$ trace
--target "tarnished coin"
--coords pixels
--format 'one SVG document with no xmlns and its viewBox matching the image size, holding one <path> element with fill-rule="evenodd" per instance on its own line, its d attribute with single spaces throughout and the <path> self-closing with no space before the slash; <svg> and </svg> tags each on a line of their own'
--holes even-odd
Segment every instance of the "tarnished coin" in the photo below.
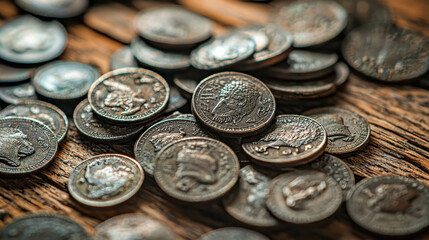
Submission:
<svg viewBox="0 0 429 240">
<path fill-rule="evenodd" d="M 195 121 L 195 119 L 193 115 L 194 114 L 182 113 L 178 111 L 176 111 L 164 118 L 164 120 L 178 118 L 183 118 L 193 120 Z"/>
<path fill-rule="evenodd" d="M 371 132 L 369 123 L 364 117 L 352 111 L 337 107 L 322 107 L 305 112 L 304 114 L 314 119 L 323 125 L 327 132 L 328 142 L 325 152 L 333 154 L 346 154 L 358 151 L 365 147 L 369 141 Z"/>
<path fill-rule="evenodd" d="M 428 227 L 429 225 L 429 188 L 422 183 L 410 178 L 395 176 L 377 176 L 379 177 L 368 178 L 361 181 L 348 193 L 346 205 L 348 214 L 355 223 L 367 230 L 378 234 L 392 236 L 403 236 L 415 233 Z"/>
<path fill-rule="evenodd" d="M 280 63 L 270 67 L 263 72 L 266 75 L 274 78 L 288 80 L 313 80 L 324 76 L 334 72 L 334 67 L 338 60 L 337 54 L 332 53 L 332 54 L 313 52 L 309 51 L 297 50 L 293 50 L 288 56 L 286 60 Z"/>
<path fill-rule="evenodd" d="M 188 103 L 187 99 L 182 96 L 177 87 L 173 85 L 174 86 L 170 86 L 170 92 L 169 101 L 165 110 L 165 113 L 171 113 L 183 107 Z"/>
<path fill-rule="evenodd" d="M 233 32 L 233 33 L 215 38 L 206 43 L 203 44 L 191 52 L 191 63 L 194 68 L 202 70 L 218 70 L 233 66 L 250 58 L 256 49 L 255 41 L 249 36 L 243 33 Z"/>
<path fill-rule="evenodd" d="M 74 17 L 80 15 L 85 11 L 89 4 L 89 0 L 16 0 L 15 3 L 21 8 L 30 13 L 40 16 L 44 17 L 59 18 L 67 18 Z"/>
<path fill-rule="evenodd" d="M 257 232 L 243 228 L 233 227 L 228 227 L 224 228 L 221 228 L 210 232 L 205 234 L 198 239 L 199 240 L 221 240 L 219 239 L 228 240 L 270 240 L 267 237 Z"/>
<path fill-rule="evenodd" d="M 175 75 L 173 80 L 175 85 L 178 87 L 183 96 L 190 99 L 192 96 L 198 83 L 209 75 L 203 72 L 199 71 L 191 70 L 192 71 L 188 71 L 181 73 Z"/>
<path fill-rule="evenodd" d="M 152 68 L 163 71 L 178 71 L 183 70 L 190 67 L 190 59 L 189 55 L 181 53 L 175 52 L 166 52 L 166 51 L 154 48 L 148 45 L 142 40 L 139 38 L 135 38 L 131 44 L 131 50 L 136 59 L 143 65 Z"/>
<path fill-rule="evenodd" d="M 353 68 L 367 76 L 383 81 L 392 82 L 396 82 L 403 81 L 419 77 L 429 70 L 429 41 L 420 34 L 393 26 L 386 27 L 385 25 L 370 25 L 356 29 L 349 33 L 343 43 L 342 51 L 345 59 Z"/>
<path fill-rule="evenodd" d="M 32 214 L 16 220 L 8 224 L 0 230 L 0 240 L 28 240 L 32 239 L 49 240 L 89 240 L 89 237 L 84 228 L 77 223 L 67 217 L 54 214 Z"/>
<path fill-rule="evenodd" d="M 138 68 L 123 68 L 106 73 L 100 77 L 91 87 L 88 94 L 88 99 L 91 107 L 98 116 L 105 120 L 120 124 L 139 123 L 148 121 L 159 115 L 166 107 L 169 99 L 170 89 L 165 79 L 155 72 L 146 69 Z"/>
<path fill-rule="evenodd" d="M 11 117 L 4 119 L 0 119 L 0 174 L 16 175 L 31 174 L 47 166 L 53 159 L 57 151 L 57 139 L 54 133 L 45 125 L 39 121 L 33 119 L 23 118 L 17 118 Z"/>
<path fill-rule="evenodd" d="M 334 179 L 321 172 L 313 171 L 295 171 L 280 175 L 271 181 L 269 189 L 269 195 L 266 203 L 268 208 L 272 214 L 281 220 L 293 224 L 310 224 L 320 222 L 332 216 L 339 208 L 342 202 L 342 194 L 341 189 Z"/>
<path fill-rule="evenodd" d="M 263 171 L 251 165 L 248 165 L 240 170 L 240 176 L 238 186 L 230 193 L 224 197 L 223 202 L 226 211 L 234 218 L 246 224 L 258 227 L 273 227 L 278 224 L 277 220 L 269 213 L 266 207 L 266 201 L 269 191 L 268 186 L 270 181 L 275 175 L 273 172 Z"/>
<path fill-rule="evenodd" d="M 142 214 L 123 214 L 109 219 L 103 222 L 96 227 L 93 237 L 94 240 L 133 240 L 131 239 L 140 240 L 177 240 L 178 236 L 169 228 L 165 224 L 158 221 L 150 217 L 146 216 Z"/>
<path fill-rule="evenodd" d="M 304 1 L 294 1 L 286 3 L 278 8 L 277 13 L 273 18 L 273 22 L 277 23 L 287 31 L 293 34 L 293 46 L 299 48 L 320 45 L 338 36 L 345 28 L 347 24 L 347 11 L 340 5 L 333 1 L 302 0 Z"/>
<path fill-rule="evenodd" d="M 325 130 L 322 125 L 313 119 L 305 116 L 297 115 L 278 115 L 275 123 L 259 136 L 252 137 L 244 140 L 242 147 L 246 154 L 255 159 L 257 163 L 265 165 L 282 167 L 283 166 L 288 166 L 301 165 L 312 161 L 322 155 L 327 143 L 327 135 Z"/>
<path fill-rule="evenodd" d="M 191 202 L 203 202 L 213 200 L 222 196 L 234 186 L 238 178 L 239 172 L 239 161 L 233 150 L 223 143 L 214 139 L 203 137 L 189 137 L 174 142 L 161 149 L 157 155 L 155 161 L 154 177 L 158 185 L 165 193 L 174 198 L 182 201 Z"/>
<path fill-rule="evenodd" d="M 212 33 L 212 21 L 178 6 L 167 6 L 156 8 L 148 9 L 139 13 L 136 19 L 136 27 L 141 37 L 154 45 L 164 48 L 189 48 L 210 38 Z"/>
<path fill-rule="evenodd" d="M 30 79 L 35 69 L 36 68 L 30 67 L 19 67 L 7 65 L 3 63 L 0 63 L 0 82 L 1 84 L 6 83 L 16 83 L 24 81 Z"/>
<path fill-rule="evenodd" d="M 110 59 L 110 70 L 115 70 L 120 68 L 131 67 L 138 67 L 138 64 L 136 60 L 133 55 L 129 46 L 124 46 L 113 53 Z"/>
<path fill-rule="evenodd" d="M 16 104 L 22 101 L 29 100 L 34 100 L 38 99 L 36 94 L 35 89 L 31 83 L 25 83 L 19 85 L 7 87 L 0 87 L 0 99 L 4 102 L 8 104 Z"/>
<path fill-rule="evenodd" d="M 89 104 L 88 100 L 84 99 L 74 110 L 73 118 L 75 125 L 79 132 L 89 138 L 97 141 L 110 142 L 126 141 L 134 137 L 144 129 L 145 125 L 140 125 L 125 126 L 113 125 L 102 121 L 97 118 L 94 114 L 92 109 Z"/>
<path fill-rule="evenodd" d="M 23 101 L 19 103 L 14 105 L 10 105 L 4 109 L 0 113 L 0 118 L 11 117 L 25 117 L 35 119 L 41 122 L 47 126 L 54 134 L 57 141 L 60 142 L 66 137 L 69 128 L 69 124 L 67 116 L 60 109 L 53 105 L 45 102 L 39 101 Z"/>
<path fill-rule="evenodd" d="M 9 62 L 24 64 L 35 64 L 45 62 L 53 59 L 59 56 L 64 50 L 66 46 L 67 38 L 66 30 L 64 28 L 59 22 L 55 21 L 46 22 L 26 14 L 25 16 L 21 16 L 6 23 L 0 27 L 0 58 Z"/>
<path fill-rule="evenodd" d="M 85 205 L 96 207 L 106 207 L 119 204 L 131 198 L 140 188 L 144 179 L 144 173 L 139 163 L 133 159 L 124 155 L 116 154 L 104 154 L 92 157 L 81 163 L 75 167 L 69 177 L 68 186 L 69 192 L 74 199 Z"/>
<path fill-rule="evenodd" d="M 249 75 L 236 72 L 223 72 L 212 75 L 208 77 L 198 84 L 192 98 L 191 104 L 192 110 L 197 120 L 201 121 L 203 125 L 223 135 L 229 135 L 233 137 L 248 136 L 262 131 L 269 126 L 274 118 L 276 107 L 276 103 L 273 95 L 266 85 L 259 80 Z"/>
</svg>

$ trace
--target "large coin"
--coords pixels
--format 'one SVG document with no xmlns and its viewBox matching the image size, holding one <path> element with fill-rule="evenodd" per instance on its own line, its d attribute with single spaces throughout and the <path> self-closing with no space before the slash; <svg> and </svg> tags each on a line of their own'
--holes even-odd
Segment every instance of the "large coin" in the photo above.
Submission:
<svg viewBox="0 0 429 240">
<path fill-rule="evenodd" d="M 216 140 L 204 137 L 189 137 L 172 143 L 163 148 L 157 155 L 155 161 L 154 177 L 159 187 L 167 194 L 173 198 L 187 202 L 203 202 L 213 200 L 222 196 L 234 186 L 238 178 L 239 172 L 239 161 L 233 150 L 223 143 Z"/>
<path fill-rule="evenodd" d="M 257 232 L 243 228 L 233 227 L 228 227 L 224 228 L 221 228 L 210 232 L 205 234 L 198 239 L 199 240 L 219 240 L 223 239 L 224 240 L 270 240 L 267 237 Z"/>
<path fill-rule="evenodd" d="M 34 67 L 19 67 L 3 64 L 5 63 L 0 63 L 0 83 L 15 83 L 24 81 L 30 79 L 30 78 L 33 73 L 35 69 Z"/>
<path fill-rule="evenodd" d="M 81 14 L 85 11 L 88 6 L 89 2 L 88 0 L 16 0 L 15 3 L 21 8 L 30 13 L 44 17 L 61 18 L 68 18 L 77 16 Z"/>
<path fill-rule="evenodd" d="M 378 234 L 392 236 L 402 236 L 415 233 L 429 226 L 429 188 L 422 183 L 410 178 L 395 176 L 380 176 L 362 180 L 350 191 L 347 197 L 347 212 L 353 221 L 365 229 Z"/>
<path fill-rule="evenodd" d="M 131 67 L 138 67 L 138 64 L 131 51 L 130 47 L 126 46 L 124 46 L 113 53 L 110 59 L 110 70 L 115 70 L 120 68 Z"/>
<path fill-rule="evenodd" d="M 191 106 L 197 120 L 201 121 L 204 125 L 220 134 L 227 135 L 234 137 L 251 135 L 264 130 L 271 123 L 274 118 L 276 107 L 274 96 L 264 83 L 257 79 L 249 75 L 235 72 L 222 72 L 208 77 L 198 84 L 192 98 Z"/>
<path fill-rule="evenodd" d="M 0 174 L 18 175 L 25 174 L 29 174 L 37 171 L 48 165 L 53 159 L 57 151 L 57 139 L 54 133 L 44 124 L 36 120 L 24 118 L 12 118 L 0 119 Z"/>
<path fill-rule="evenodd" d="M 34 100 L 38 99 L 36 94 L 35 89 L 31 83 L 25 83 L 19 85 L 7 87 L 1 87 L 0 90 L 0 99 L 7 104 L 16 104 L 22 101 L 30 100 Z"/>
<path fill-rule="evenodd" d="M 56 21 L 45 22 L 29 15 L 25 15 L 12 20 L 0 27 L 0 58 L 10 62 L 22 64 L 33 64 L 45 62 L 53 59 L 59 56 L 65 49 L 67 36 L 66 31 L 60 23 Z"/>
<path fill-rule="evenodd" d="M 148 121 L 159 115 L 165 108 L 169 99 L 169 95 L 170 89 L 165 79 L 155 72 L 146 69 L 138 68 L 123 68 L 106 73 L 100 77 L 91 87 L 88 94 L 88 99 L 91 107 L 98 116 L 105 120 L 112 122 L 121 124 L 132 123 L 139 123 Z"/>
<path fill-rule="evenodd" d="M 360 115 L 352 111 L 346 109 L 335 107 L 322 107 L 305 112 L 304 114 L 314 119 L 323 125 L 328 134 L 328 144 L 325 150 L 327 153 L 336 154 L 347 154 L 361 150 L 369 142 L 371 129 L 368 121 Z"/>
<path fill-rule="evenodd" d="M 116 205 L 125 201 L 132 197 L 140 188 L 144 179 L 144 173 L 139 163 L 133 159 L 123 155 L 115 154 L 105 154 L 92 157 L 76 166 L 73 170 L 69 177 L 68 188 L 69 192 L 74 199 L 85 205 L 96 207 L 106 207 Z"/>
</svg>

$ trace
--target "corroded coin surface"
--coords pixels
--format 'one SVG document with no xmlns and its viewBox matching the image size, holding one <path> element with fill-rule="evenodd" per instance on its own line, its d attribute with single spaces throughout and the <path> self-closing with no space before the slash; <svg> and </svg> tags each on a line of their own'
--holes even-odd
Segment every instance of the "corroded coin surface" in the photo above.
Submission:
<svg viewBox="0 0 429 240">
<path fill-rule="evenodd" d="M 156 117 L 164 110 L 167 105 L 170 90 L 166 81 L 158 74 L 150 70 L 139 68 L 122 68 L 105 74 L 98 79 L 91 87 L 88 94 L 88 99 L 91 107 L 98 116 L 108 121 L 119 123 L 136 123 L 148 121 Z"/>
<path fill-rule="evenodd" d="M 327 135 L 325 130 L 322 125 L 313 119 L 305 116 L 297 115 L 279 115 L 274 124 L 260 135 L 244 140 L 242 147 L 246 154 L 257 161 L 256 163 L 267 165 L 286 166 L 301 165 L 314 160 L 321 155 L 322 155 L 327 143 Z"/>
<path fill-rule="evenodd" d="M 177 240 L 178 236 L 169 228 L 165 224 L 158 221 L 150 217 L 146 216 L 142 214 L 123 214 L 109 219 L 103 222 L 96 227 L 93 237 L 94 240 L 122 240 L 126 239 L 145 240 Z"/>
<path fill-rule="evenodd" d="M 341 189 L 334 179 L 321 172 L 313 171 L 297 171 L 283 174 L 278 176 L 270 183 L 269 196 L 267 200 L 267 206 L 273 215 L 285 222 L 295 224 L 309 224 L 323 221 L 334 214 L 338 209 L 342 202 L 342 194 Z"/>
<path fill-rule="evenodd" d="M 55 134 L 57 142 L 61 142 L 66 136 L 68 131 L 69 125 L 68 119 L 64 112 L 55 106 L 51 104 L 45 102 L 39 101 L 24 101 L 14 105 L 10 105 L 4 109 L 0 113 L 0 118 L 11 117 L 25 117 L 35 119 L 41 122 L 47 126 Z"/>
<path fill-rule="evenodd" d="M 88 0 L 47 0 L 49 1 L 43 0 L 16 0 L 15 3 L 21 8 L 30 13 L 44 17 L 61 18 L 68 18 L 77 16 L 81 14 L 85 11 L 88 6 L 89 2 Z"/>
<path fill-rule="evenodd" d="M 76 166 L 73 170 L 69 177 L 68 186 L 69 192 L 74 199 L 85 205 L 96 207 L 106 207 L 116 205 L 125 201 L 132 197 L 140 188 L 144 179 L 144 173 L 139 163 L 133 159 L 123 155 L 117 154 L 104 154 L 92 157 Z"/>
<path fill-rule="evenodd" d="M 360 150 L 366 146 L 370 139 L 370 134 L 371 132 L 369 123 L 364 117 L 352 111 L 337 107 L 322 107 L 305 112 L 304 114 L 314 119 L 323 125 L 327 132 L 328 140 L 328 144 L 325 150 L 327 153 L 336 154 L 345 154 L 355 152 Z"/>
<path fill-rule="evenodd" d="M 221 228 L 210 232 L 205 234 L 198 239 L 199 240 L 218 240 L 222 239 L 227 240 L 270 240 L 267 237 L 257 232 L 243 228 L 233 227 L 228 227 L 224 228 Z"/>
<path fill-rule="evenodd" d="M 249 75 L 236 72 L 222 72 L 208 77 L 198 84 L 192 98 L 191 106 L 196 119 L 203 123 L 203 125 L 223 135 L 240 136 L 247 136 L 264 130 L 271 123 L 274 118 L 276 106 L 275 100 L 273 95 L 266 85 L 259 80 Z"/>
<path fill-rule="evenodd" d="M 115 70 L 120 68 L 131 67 L 138 67 L 138 64 L 136 60 L 133 55 L 129 46 L 124 46 L 113 53 L 110 59 L 110 70 Z"/>
<path fill-rule="evenodd" d="M 0 99 L 4 102 L 8 104 L 16 104 L 22 101 L 30 100 L 34 100 L 38 99 L 36 94 L 35 89 L 31 83 L 25 83 L 23 84 L 7 87 L 1 87 L 0 90 Z"/>
<path fill-rule="evenodd" d="M 188 137 L 170 144 L 162 149 L 157 155 L 155 161 L 154 177 L 159 187 L 170 196 L 176 199 L 188 202 L 203 202 L 213 200 L 222 196 L 234 186 L 238 178 L 239 172 L 239 161 L 233 150 L 220 141 L 204 137 Z"/>
<path fill-rule="evenodd" d="M 402 236 L 415 233 L 429 226 L 429 188 L 422 183 L 410 178 L 395 176 L 377 176 L 379 177 L 368 178 L 361 181 L 350 191 L 347 197 L 347 212 L 353 221 L 365 229 L 378 234 L 392 236 Z"/>
<path fill-rule="evenodd" d="M 30 78 L 33 73 L 35 69 L 34 67 L 19 67 L 8 65 L 1 63 L 0 64 L 0 83 L 16 83 L 24 81 L 30 79 Z"/>
<path fill-rule="evenodd" d="M 25 174 L 29 174 L 37 171 L 48 165 L 53 159 L 57 151 L 57 139 L 54 133 L 45 125 L 39 121 L 31 119 L 10 117 L 6 119 L 0 119 L 0 174 L 18 175 Z"/>
</svg>

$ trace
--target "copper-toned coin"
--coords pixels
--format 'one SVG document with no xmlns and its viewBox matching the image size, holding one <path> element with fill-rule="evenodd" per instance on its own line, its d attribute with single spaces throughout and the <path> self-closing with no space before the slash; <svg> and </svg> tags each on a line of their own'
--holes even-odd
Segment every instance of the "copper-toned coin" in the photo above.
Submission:
<svg viewBox="0 0 429 240">
<path fill-rule="evenodd" d="M 328 144 L 325 150 L 327 153 L 336 154 L 346 154 L 358 151 L 365 147 L 370 138 L 370 126 L 367 120 L 360 115 L 352 111 L 346 109 L 335 107 L 322 107 L 305 112 L 304 114 L 314 119 L 323 125 L 327 132 L 328 140 Z"/>
<path fill-rule="evenodd" d="M 287 31 L 293 34 L 293 41 L 294 47 L 308 47 L 322 44 L 338 36 L 345 28 L 347 24 L 347 11 L 340 5 L 333 1 L 302 0 L 304 1 L 294 1 L 286 3 L 278 8 L 277 13 L 272 20 Z"/>
<path fill-rule="evenodd" d="M 233 227 L 228 227 L 224 228 L 221 228 L 210 232 L 205 234 L 198 239 L 199 240 L 221 240 L 219 239 L 228 240 L 270 240 L 267 237 L 257 232 L 243 228 Z"/>
<path fill-rule="evenodd" d="M 195 119 L 193 115 L 194 114 L 182 113 L 178 111 L 176 111 L 164 118 L 164 120 L 170 119 L 181 118 L 183 118 L 193 120 L 195 121 Z"/>
<path fill-rule="evenodd" d="M 168 195 L 176 199 L 187 202 L 204 202 L 216 199 L 222 196 L 230 190 L 235 184 L 238 178 L 239 172 L 239 161 L 233 150 L 221 142 L 210 138 L 202 137 L 188 137 L 172 143 L 163 148 L 157 155 L 155 161 L 154 177 L 159 187 Z"/>
<path fill-rule="evenodd" d="M 8 117 L 10 118 L 0 119 L 0 174 L 19 175 L 34 173 L 48 165 L 53 159 L 57 151 L 57 139 L 53 132 L 45 125 L 39 121 L 33 119 Z"/>
<path fill-rule="evenodd" d="M 59 18 L 67 18 L 74 17 L 80 15 L 85 12 L 86 8 L 88 7 L 89 1 L 87 0 L 47 0 L 49 1 L 43 0 L 16 0 L 15 3 L 21 8 L 30 13 L 40 16 L 44 17 Z"/>
<path fill-rule="evenodd" d="M 158 74 L 150 70 L 139 68 L 123 68 L 106 73 L 100 77 L 91 87 L 88 94 L 88 99 L 91 107 L 98 116 L 104 120 L 120 124 L 140 123 L 148 121 L 159 115 L 165 108 L 169 99 L 169 94 L 170 90 L 166 81 Z"/>
<path fill-rule="evenodd" d="M 403 236 L 413 234 L 422 230 L 429 226 L 429 188 L 424 184 L 410 178 L 395 176 L 377 176 L 379 177 L 368 178 L 361 181 L 350 191 L 347 197 L 347 211 L 352 220 L 364 229 L 381 235 L 396 236 Z"/>
<path fill-rule="evenodd" d="M 138 65 L 137 61 L 134 57 L 129 46 L 124 46 L 113 53 L 110 59 L 110 70 L 115 70 L 120 68 L 133 67 L 138 67 Z"/>
<path fill-rule="evenodd" d="M 234 32 L 227 35 L 217 37 L 208 42 L 203 44 L 191 52 L 191 63 L 194 68 L 202 70 L 218 70 L 233 66 L 248 59 L 256 51 L 256 45 L 254 40 L 249 35 L 242 33 Z"/>
<path fill-rule="evenodd" d="M 334 179 L 321 172 L 313 171 L 294 171 L 280 175 L 271 181 L 269 191 L 269 195 L 267 201 L 267 207 L 271 212 L 275 216 L 281 220 L 293 224 L 310 224 L 320 222 L 332 216 L 339 208 L 342 202 L 342 194 L 341 189 Z"/>
<path fill-rule="evenodd" d="M 142 214 L 123 214 L 109 219 L 103 222 L 96 227 L 93 237 L 94 240 L 137 240 L 177 240 L 178 236 L 169 228 L 165 224 L 158 221 L 150 217 L 146 216 Z"/>
<path fill-rule="evenodd" d="M 139 163 L 133 159 L 124 155 L 116 154 L 104 154 L 89 158 L 75 167 L 69 177 L 68 186 L 68 190 L 72 197 L 79 202 L 85 205 L 96 207 L 106 207 L 119 204 L 131 198 L 140 188 L 143 183 L 144 177 L 144 173 Z"/>
<path fill-rule="evenodd" d="M 275 100 L 273 95 L 266 85 L 259 80 L 249 75 L 236 72 L 222 72 L 208 77 L 198 84 L 192 98 L 191 106 L 196 119 L 203 123 L 203 125 L 223 135 L 228 135 L 232 137 L 248 136 L 262 131 L 269 126 L 274 118 L 276 106 Z"/>
<path fill-rule="evenodd" d="M 19 85 L 7 87 L 1 87 L 0 90 L 0 99 L 7 104 L 16 104 L 22 101 L 29 100 L 34 100 L 38 99 L 36 94 L 35 89 L 31 83 L 25 83 Z"/>
<path fill-rule="evenodd" d="M 30 78 L 33 73 L 35 69 L 34 67 L 19 67 L 3 64 L 5 63 L 0 63 L 0 83 L 15 83 L 13 84 L 20 82 L 30 79 Z"/>
<path fill-rule="evenodd" d="M 224 197 L 223 202 L 225 209 L 232 217 L 246 224 L 258 227 L 273 227 L 278 224 L 277 220 L 269 213 L 266 207 L 266 201 L 269 191 L 268 187 L 270 180 L 276 175 L 271 171 L 264 171 L 251 165 L 248 165 L 240 170 L 240 176 L 238 185 L 226 196 Z"/>
<path fill-rule="evenodd" d="M 192 96 L 198 83 L 209 75 L 209 74 L 203 72 L 201 71 L 192 70 L 181 73 L 175 75 L 173 80 L 175 85 L 178 87 L 182 95 L 189 99 L 193 97 Z"/>
<path fill-rule="evenodd" d="M 327 135 L 325 130 L 322 125 L 313 119 L 305 116 L 297 115 L 281 115 L 277 117 L 276 122 L 259 136 L 252 137 L 243 141 L 242 147 L 246 153 L 258 163 L 265 165 L 282 167 L 283 166 L 288 166 L 301 165 L 312 161 L 322 155 L 327 144 Z"/>
</svg>

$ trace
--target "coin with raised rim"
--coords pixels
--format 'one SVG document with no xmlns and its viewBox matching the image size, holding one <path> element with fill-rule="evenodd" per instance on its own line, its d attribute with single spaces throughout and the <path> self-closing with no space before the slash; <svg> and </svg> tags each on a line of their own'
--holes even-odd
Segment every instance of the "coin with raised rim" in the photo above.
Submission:
<svg viewBox="0 0 429 240">
<path fill-rule="evenodd" d="M 31 78 L 31 76 L 35 70 L 35 68 L 33 67 L 20 67 L 9 65 L 2 63 L 0 63 L 0 82 L 1 84 L 6 83 L 6 84 L 13 83 L 15 84 L 29 79 Z"/>
<path fill-rule="evenodd" d="M 23 83 L 25 84 L 15 85 L 16 86 L 2 87 L 0 89 L 0 99 L 4 102 L 8 104 L 16 104 L 22 101 L 30 100 L 34 100 L 38 99 L 36 94 L 35 89 L 31 83 Z"/>
<path fill-rule="evenodd" d="M 56 0 L 52 1 L 40 0 L 16 0 L 15 2 L 18 6 L 26 11 L 36 15 L 44 17 L 59 18 L 68 18 L 77 16 L 84 13 L 89 4 L 89 0 Z"/>
<path fill-rule="evenodd" d="M 219 239 L 228 240 L 270 240 L 267 237 L 257 232 L 248 229 L 235 227 L 224 227 L 226 228 L 222 228 L 211 231 L 205 234 L 198 239 L 199 240 L 221 240 Z"/>
<path fill-rule="evenodd" d="M 115 70 L 120 68 L 133 67 L 138 67 L 138 64 L 131 51 L 131 48 L 128 46 L 124 46 L 116 51 L 111 55 L 110 62 L 110 70 Z"/>
</svg>

